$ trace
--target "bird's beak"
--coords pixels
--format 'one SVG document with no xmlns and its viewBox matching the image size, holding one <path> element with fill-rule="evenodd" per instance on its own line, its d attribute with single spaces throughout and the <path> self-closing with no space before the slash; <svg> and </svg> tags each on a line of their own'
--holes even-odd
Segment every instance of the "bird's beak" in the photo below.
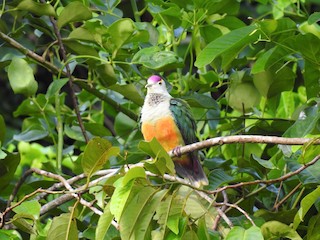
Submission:
<svg viewBox="0 0 320 240">
<path fill-rule="evenodd" d="M 149 83 L 145 85 L 145 88 L 148 88 L 152 86 L 153 85 Z"/>
</svg>

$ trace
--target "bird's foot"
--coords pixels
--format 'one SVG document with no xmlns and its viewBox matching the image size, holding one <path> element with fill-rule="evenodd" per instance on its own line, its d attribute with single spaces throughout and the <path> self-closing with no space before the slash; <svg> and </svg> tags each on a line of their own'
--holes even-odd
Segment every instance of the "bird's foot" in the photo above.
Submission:
<svg viewBox="0 0 320 240">
<path fill-rule="evenodd" d="M 176 157 L 181 157 L 182 153 L 181 155 L 181 148 L 182 147 L 179 146 L 175 147 L 172 151 L 173 155 L 178 156 Z"/>
</svg>

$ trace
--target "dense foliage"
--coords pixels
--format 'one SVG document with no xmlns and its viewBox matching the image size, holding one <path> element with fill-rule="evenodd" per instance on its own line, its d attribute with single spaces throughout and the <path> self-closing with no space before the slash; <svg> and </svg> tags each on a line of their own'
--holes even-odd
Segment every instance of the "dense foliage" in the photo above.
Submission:
<svg viewBox="0 0 320 240">
<path fill-rule="evenodd" d="M 319 139 L 320 133 L 320 11 L 320 4 L 312 0 L 267 0 L 247 1 L 225 0 L 146 0 L 142 1 L 98 0 L 29 0 L 13 1 L 5 0 L 0 4 L 0 101 L 0 239 L 260 239 L 320 239 L 320 233 L 320 187 Z M 138 126 L 139 111 L 143 103 L 146 79 L 153 74 L 159 74 L 166 78 L 173 96 L 185 99 L 190 105 L 197 122 L 197 135 L 200 141 L 210 138 L 238 135 L 262 135 L 261 140 L 246 142 L 246 138 L 235 138 L 234 144 L 218 144 L 202 150 L 203 165 L 210 184 L 202 189 L 195 189 L 181 179 L 175 178 L 172 160 L 156 141 L 144 142 Z M 266 145 L 263 136 L 283 137 L 284 144 L 277 144 L 277 138 Z"/>
</svg>

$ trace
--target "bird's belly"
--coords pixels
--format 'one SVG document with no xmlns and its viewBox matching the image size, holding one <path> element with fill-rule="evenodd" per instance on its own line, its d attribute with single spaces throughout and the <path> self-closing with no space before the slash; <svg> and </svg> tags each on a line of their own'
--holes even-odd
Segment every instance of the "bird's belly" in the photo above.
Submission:
<svg viewBox="0 0 320 240">
<path fill-rule="evenodd" d="M 165 150 L 168 151 L 173 149 L 178 146 L 184 145 L 184 142 L 181 135 L 179 130 L 174 120 L 171 116 L 167 116 L 167 117 L 162 118 L 152 123 L 144 122 L 142 125 L 142 131 L 144 138 L 146 141 L 150 141 L 154 138 L 156 138 L 158 142 L 162 145 Z"/>
</svg>

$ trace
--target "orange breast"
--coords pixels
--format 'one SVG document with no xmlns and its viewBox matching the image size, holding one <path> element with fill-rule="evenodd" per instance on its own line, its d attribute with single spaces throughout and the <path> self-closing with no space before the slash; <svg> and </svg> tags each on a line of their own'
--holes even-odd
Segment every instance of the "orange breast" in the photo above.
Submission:
<svg viewBox="0 0 320 240">
<path fill-rule="evenodd" d="M 167 116 L 153 123 L 144 122 L 142 125 L 142 133 L 146 141 L 151 141 L 154 136 L 167 152 L 168 151 L 174 149 L 175 147 L 184 145 L 184 142 L 179 130 L 175 123 L 173 118 L 171 116 Z"/>
</svg>

